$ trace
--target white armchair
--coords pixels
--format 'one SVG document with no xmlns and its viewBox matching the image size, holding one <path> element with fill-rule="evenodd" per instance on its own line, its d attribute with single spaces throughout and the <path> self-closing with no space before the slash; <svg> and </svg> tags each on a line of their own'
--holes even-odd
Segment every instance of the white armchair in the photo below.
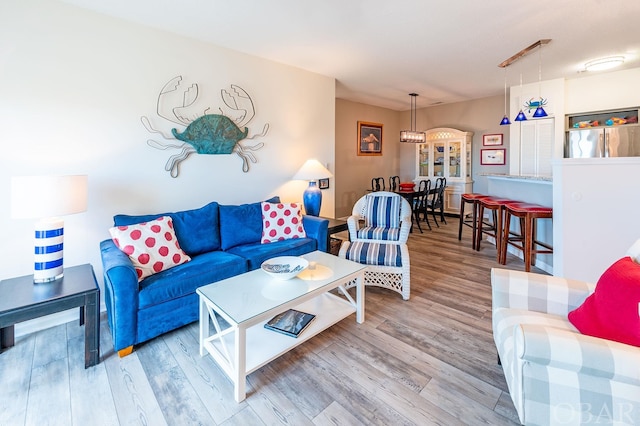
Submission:
<svg viewBox="0 0 640 426">
<path fill-rule="evenodd" d="M 408 201 L 398 194 L 384 191 L 377 191 L 365 195 L 356 202 L 352 210 L 352 215 L 347 219 L 350 241 L 374 241 L 392 243 L 406 243 L 408 238 L 411 227 L 412 208 Z M 364 226 L 360 227 L 360 221 L 364 222 Z"/>
<path fill-rule="evenodd" d="M 578 307 L 594 290 L 594 284 L 538 274 L 494 268 L 491 274 L 493 306 L 492 310 L 493 334 L 509 391 L 521 423 L 526 425 L 621 424 L 640 425 L 640 348 L 612 341 L 580 334 L 567 318 L 567 314 Z"/>
</svg>

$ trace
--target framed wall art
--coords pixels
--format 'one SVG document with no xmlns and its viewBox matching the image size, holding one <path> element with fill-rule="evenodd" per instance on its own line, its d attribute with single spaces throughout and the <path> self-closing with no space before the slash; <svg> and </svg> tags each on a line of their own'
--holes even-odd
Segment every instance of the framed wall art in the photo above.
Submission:
<svg viewBox="0 0 640 426">
<path fill-rule="evenodd" d="M 506 149 L 481 149 L 481 165 L 505 165 L 505 157 Z"/>
<path fill-rule="evenodd" d="M 360 121 L 357 122 L 358 128 L 357 151 L 357 156 L 382 156 L 382 136 L 383 124 Z"/>
<path fill-rule="evenodd" d="M 503 134 L 486 134 L 488 135 L 483 135 L 483 146 L 498 146 L 503 144 Z"/>
<path fill-rule="evenodd" d="M 326 179 L 319 179 L 319 183 L 318 185 L 319 189 L 328 189 L 329 187 L 329 178 L 324 178 Z"/>
</svg>

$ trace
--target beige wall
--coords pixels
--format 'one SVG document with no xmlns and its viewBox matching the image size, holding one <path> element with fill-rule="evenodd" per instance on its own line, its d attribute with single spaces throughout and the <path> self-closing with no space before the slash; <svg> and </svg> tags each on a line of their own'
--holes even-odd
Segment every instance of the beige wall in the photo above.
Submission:
<svg viewBox="0 0 640 426">
<path fill-rule="evenodd" d="M 473 188 L 475 192 L 486 192 L 487 184 L 486 178 L 481 174 L 490 173 L 508 173 L 508 164 L 501 166 L 480 166 L 480 150 L 482 146 L 482 135 L 487 134 L 503 133 L 503 147 L 507 149 L 506 155 L 508 159 L 509 135 L 508 128 L 498 125 L 504 114 L 504 96 L 496 96 L 469 101 L 423 108 L 418 110 L 416 115 L 417 128 L 424 130 L 439 127 L 448 127 L 473 132 L 472 153 L 472 177 L 474 181 Z M 404 175 L 414 176 L 416 172 L 415 167 L 416 156 L 415 147 L 404 143 L 401 150 L 400 167 Z M 409 123 L 409 111 L 404 111 L 400 119 L 400 123 Z"/>
<path fill-rule="evenodd" d="M 402 181 L 414 180 L 415 175 L 415 144 L 400 144 L 399 133 L 401 129 L 408 128 L 410 123 L 410 110 L 400 112 L 358 103 L 336 99 L 336 202 L 336 217 L 348 216 L 355 201 L 364 194 L 373 176 L 384 176 L 387 180 L 390 175 L 399 175 Z M 417 129 L 425 130 L 437 127 L 448 127 L 474 132 L 472 154 L 473 159 L 472 172 L 474 183 L 474 191 L 486 191 L 487 183 L 483 173 L 508 173 L 508 164 L 501 166 L 481 166 L 479 161 L 483 134 L 504 133 L 504 146 L 508 154 L 509 132 L 498 124 L 504 113 L 504 96 L 496 96 L 471 101 L 417 109 L 416 117 Z M 379 157 L 360 157 L 356 155 L 357 124 L 358 120 L 383 123 L 383 155 Z"/>
<path fill-rule="evenodd" d="M 29 274 L 33 267 L 33 220 L 10 218 L 10 180 L 11 176 L 47 174 L 54 175 L 89 174 L 89 200 L 87 212 L 65 217 L 65 266 L 92 263 L 98 278 L 102 275 L 99 242 L 108 237 L 114 213 L 143 214 L 198 208 L 212 201 L 228 204 L 251 203 L 277 194 L 286 202 L 300 201 L 307 182 L 291 180 L 299 168 L 308 158 L 316 158 L 333 169 L 335 122 L 335 82 L 332 78 L 225 49 L 167 32 L 154 30 L 50 0 L 25 0 L 2 3 L 0 17 L 0 119 L 3 131 L 0 140 L 0 222 L 5 225 L 0 250 L 0 279 Z M 179 98 L 167 101 L 165 106 L 179 106 L 184 88 L 197 83 L 200 95 L 187 116 L 200 116 L 208 106 L 212 112 L 224 107 L 220 91 L 234 83 L 248 92 L 255 104 L 255 117 L 247 125 L 251 136 L 260 133 L 267 122 L 270 126 L 267 136 L 241 142 L 246 146 L 264 143 L 262 148 L 252 153 L 256 159 L 247 174 L 242 171 L 242 159 L 236 155 L 192 155 L 182 163 L 179 176 L 173 179 L 164 168 L 170 156 L 181 149 L 157 150 L 146 143 L 150 139 L 177 146 L 181 143 L 149 132 L 141 123 L 141 116 L 147 116 L 154 127 L 167 132 L 174 127 L 183 128 L 155 114 L 158 94 L 167 81 L 178 75 L 183 77 Z M 323 192 L 322 216 L 333 216 L 334 184 Z M 61 323 L 77 317 L 77 312 L 69 311 Z M 15 328 L 18 334 L 26 322 Z"/>
<path fill-rule="evenodd" d="M 404 178 L 411 178 L 411 173 L 400 174 L 399 160 L 400 156 L 399 128 L 400 112 L 359 103 L 336 99 L 335 148 L 335 195 L 335 217 L 344 217 L 350 215 L 353 205 L 371 186 L 371 179 L 376 176 L 383 176 L 387 182 L 389 177 L 397 174 Z M 357 124 L 358 120 L 383 124 L 382 151 L 382 156 L 357 156 Z"/>
</svg>

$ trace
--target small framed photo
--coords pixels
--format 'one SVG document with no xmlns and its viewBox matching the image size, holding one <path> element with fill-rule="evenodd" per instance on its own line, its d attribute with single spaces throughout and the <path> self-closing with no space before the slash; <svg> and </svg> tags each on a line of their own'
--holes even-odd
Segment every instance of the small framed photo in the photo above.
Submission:
<svg viewBox="0 0 640 426">
<path fill-rule="evenodd" d="M 357 151 L 357 156 L 382 156 L 382 136 L 383 124 L 359 121 L 357 122 L 358 128 Z"/>
<path fill-rule="evenodd" d="M 486 134 L 488 135 L 483 135 L 483 146 L 498 146 L 503 145 L 503 134 Z"/>
<path fill-rule="evenodd" d="M 324 178 L 326 179 L 319 179 L 319 183 L 318 185 L 319 189 L 328 189 L 329 187 L 329 178 Z"/>
<path fill-rule="evenodd" d="M 505 157 L 506 149 L 481 149 L 481 165 L 505 165 Z"/>
</svg>

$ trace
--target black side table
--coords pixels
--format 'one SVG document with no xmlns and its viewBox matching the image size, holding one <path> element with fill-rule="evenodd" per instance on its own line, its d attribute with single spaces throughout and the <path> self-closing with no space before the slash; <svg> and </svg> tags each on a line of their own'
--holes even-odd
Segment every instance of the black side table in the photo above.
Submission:
<svg viewBox="0 0 640 426">
<path fill-rule="evenodd" d="M 64 276 L 60 279 L 51 282 L 34 284 L 32 275 L 24 276 L 0 281 L 0 351 L 14 345 L 14 324 L 76 307 L 80 307 L 80 325 L 85 325 L 85 368 L 95 365 L 99 363 L 99 353 L 100 323 L 99 314 L 100 292 L 92 266 L 88 264 L 64 268 Z"/>
<path fill-rule="evenodd" d="M 332 253 L 331 246 L 331 239 L 332 239 L 331 235 L 340 232 L 348 230 L 347 220 L 328 218 L 322 218 L 329 220 L 328 228 L 327 245 L 327 252 Z M 336 252 L 331 254 L 337 254 Z"/>
</svg>

